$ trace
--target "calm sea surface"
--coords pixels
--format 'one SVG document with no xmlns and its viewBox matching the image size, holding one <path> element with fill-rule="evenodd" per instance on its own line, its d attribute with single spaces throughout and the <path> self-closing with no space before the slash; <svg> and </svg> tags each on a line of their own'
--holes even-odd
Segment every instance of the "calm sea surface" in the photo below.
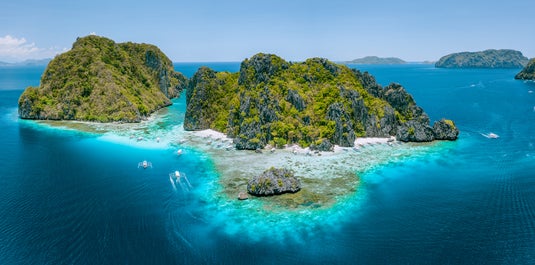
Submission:
<svg viewBox="0 0 535 265">
<path fill-rule="evenodd" d="M 219 213 L 225 209 L 213 200 L 226 201 L 234 198 L 209 198 L 217 188 L 217 174 L 208 155 L 185 147 L 186 156 L 174 156 L 177 146 L 150 146 L 131 144 L 113 136 L 58 129 L 17 119 L 17 100 L 25 87 L 38 85 L 44 67 L 0 67 L 0 264 L 397 264 L 535 264 L 535 91 L 535 83 L 513 80 L 518 70 L 466 70 L 436 69 L 428 65 L 379 66 L 353 65 L 374 75 L 381 84 L 400 83 L 409 91 L 434 121 L 444 117 L 453 119 L 461 130 L 460 139 L 443 150 L 438 146 L 432 153 L 378 166 L 363 174 L 358 204 L 347 206 L 344 214 L 326 224 L 321 223 L 324 218 L 300 220 L 297 214 L 284 221 L 270 218 L 246 228 L 236 223 L 234 231 Z M 174 101 L 164 119 L 136 133 L 149 135 L 156 132 L 167 137 L 183 120 L 185 101 L 183 97 Z M 239 71 L 239 63 L 178 63 L 175 68 L 190 77 L 200 65 L 206 65 L 218 70 Z M 167 175 L 177 169 L 186 172 L 193 188 L 187 193 L 174 190 Z M 155 166 L 148 170 L 137 169 L 137 163 L 147 158 Z M 485 137 L 490 131 L 501 136 L 495 140 Z M 237 216 L 246 220 L 248 213 L 244 211 Z"/>
</svg>

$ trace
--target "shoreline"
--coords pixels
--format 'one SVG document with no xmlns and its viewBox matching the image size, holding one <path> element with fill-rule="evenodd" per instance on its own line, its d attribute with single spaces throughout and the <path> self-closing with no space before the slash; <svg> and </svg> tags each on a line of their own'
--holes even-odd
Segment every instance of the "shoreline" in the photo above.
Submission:
<svg viewBox="0 0 535 265">
<path fill-rule="evenodd" d="M 187 192 L 178 191 L 180 200 L 187 198 L 198 204 L 202 219 L 210 220 L 207 224 L 229 235 L 240 235 L 254 241 L 270 238 L 301 240 L 293 235 L 296 228 L 311 234 L 315 233 L 320 227 L 336 227 L 358 213 L 361 206 L 365 204 L 368 193 L 369 180 L 361 178 L 363 173 L 379 169 L 390 164 L 403 163 L 409 159 L 424 159 L 427 155 L 443 151 L 435 147 L 442 145 L 434 143 L 411 143 L 389 142 L 390 138 L 357 138 L 355 147 L 336 147 L 333 152 L 321 152 L 307 156 L 306 148 L 294 153 L 292 146 L 272 152 L 265 150 L 260 154 L 254 151 L 236 150 L 230 138 L 223 134 L 212 130 L 198 131 L 185 131 L 180 122 L 170 118 L 169 114 L 164 114 L 145 124 L 125 127 L 107 126 L 99 127 L 102 131 L 96 136 L 97 140 L 139 148 L 157 149 L 180 170 L 180 161 L 187 163 L 193 159 L 205 161 L 207 171 L 199 172 L 203 179 L 198 179 L 200 185 Z M 255 197 L 250 194 L 247 200 L 238 200 L 238 193 L 246 190 L 247 183 L 252 177 L 261 173 L 272 166 L 290 168 L 301 181 L 302 187 L 299 192 L 267 197 Z M 73 130 L 49 124 L 45 127 L 61 130 Z M 184 150 L 183 159 L 177 159 L 177 152 L 180 148 Z M 131 135 L 139 135 L 144 137 L 143 141 L 138 141 Z M 272 230 L 273 225 L 277 225 L 278 229 Z M 41 127 L 45 124 L 35 123 Z M 168 182 L 166 176 L 162 181 Z"/>
<path fill-rule="evenodd" d="M 420 150 L 424 152 L 434 143 L 405 143 L 397 141 L 393 138 L 357 138 L 354 143 L 354 147 L 345 147 L 335 146 L 333 151 L 312 151 L 308 148 L 302 148 L 296 145 L 290 145 L 280 149 L 263 148 L 261 153 L 249 150 L 236 150 L 232 139 L 223 133 L 211 129 L 199 131 L 185 131 L 180 123 L 159 124 L 168 118 L 167 113 L 160 112 L 151 119 L 137 124 L 106 124 L 86 122 L 37 122 L 39 124 L 59 129 L 75 130 L 99 134 L 101 140 L 142 148 L 159 149 L 171 149 L 190 148 L 200 151 L 208 156 L 215 168 L 215 181 L 219 187 L 211 196 L 218 197 L 224 201 L 236 201 L 236 207 L 243 207 L 245 202 L 269 212 L 300 210 L 328 209 L 347 199 L 358 195 L 362 183 L 358 173 L 387 163 L 401 161 L 406 157 L 415 156 Z M 267 197 L 255 197 L 250 194 L 248 202 L 237 201 L 239 192 L 247 192 L 247 183 L 252 177 L 260 174 L 271 167 L 286 168 L 294 171 L 296 176 L 301 180 L 302 188 L 299 192 Z M 136 140 L 141 136 L 142 140 Z"/>
<path fill-rule="evenodd" d="M 379 164 L 387 163 L 393 157 L 397 158 L 410 156 L 413 144 L 402 143 L 390 138 L 356 138 L 354 147 L 342 147 L 336 146 L 332 152 L 311 152 L 309 148 L 301 148 L 294 144 L 281 149 L 263 148 L 261 153 L 249 150 L 236 150 L 231 139 L 223 133 L 208 129 L 200 131 L 184 131 L 184 137 L 187 144 L 209 155 L 219 176 L 218 181 L 222 188 L 222 192 L 231 200 L 237 200 L 239 192 L 247 192 L 247 183 L 253 176 L 258 175 L 271 167 L 283 167 L 294 171 L 296 176 L 301 179 L 302 189 L 298 192 L 266 197 L 256 197 L 249 194 L 249 200 L 260 201 L 264 209 L 271 211 L 328 208 L 334 205 L 339 201 L 355 195 L 360 187 L 361 180 L 357 172 L 362 172 Z"/>
<path fill-rule="evenodd" d="M 318 151 L 323 155 L 327 155 L 340 152 L 363 147 L 376 145 L 381 144 L 397 144 L 402 143 L 395 139 L 392 135 L 391 137 L 361 137 L 357 138 L 354 142 L 354 147 L 342 147 L 338 145 L 335 145 L 333 151 Z M 233 139 L 228 137 L 227 135 L 221 132 L 216 131 L 212 129 L 205 129 L 207 130 L 194 131 L 190 131 L 185 133 L 191 133 L 200 138 L 207 139 L 224 142 L 232 142 Z M 303 148 L 296 144 L 290 145 L 285 145 L 285 148 L 278 148 L 274 150 L 279 150 L 294 151 L 300 154 L 305 154 L 313 151 L 308 148 Z M 263 152 L 267 151 L 271 151 L 271 146 L 267 145 L 265 148 L 261 149 Z M 243 151 L 253 151 L 251 150 L 240 150 Z"/>
</svg>

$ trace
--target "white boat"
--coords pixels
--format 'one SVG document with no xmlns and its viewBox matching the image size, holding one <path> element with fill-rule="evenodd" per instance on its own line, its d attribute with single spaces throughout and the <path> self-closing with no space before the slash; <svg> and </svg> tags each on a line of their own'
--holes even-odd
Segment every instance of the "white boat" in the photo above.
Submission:
<svg viewBox="0 0 535 265">
<path fill-rule="evenodd" d="M 145 169 L 149 167 L 153 168 L 152 167 L 152 163 L 147 161 L 148 160 L 144 160 L 144 161 L 138 163 L 138 168 L 143 167 Z"/>
<path fill-rule="evenodd" d="M 189 181 L 184 173 L 181 174 L 179 171 L 175 171 L 175 172 L 169 174 L 170 179 L 172 184 L 173 184 L 174 189 L 176 189 L 176 187 L 175 183 L 178 184 L 183 191 L 190 191 L 192 187 Z"/>
<path fill-rule="evenodd" d="M 180 156 L 183 154 L 183 153 L 182 149 L 180 149 L 177 151 L 177 155 Z"/>
<path fill-rule="evenodd" d="M 496 139 L 500 137 L 500 136 L 494 133 L 490 132 L 491 133 L 485 134 L 482 133 L 481 135 L 487 138 L 492 139 Z"/>
</svg>

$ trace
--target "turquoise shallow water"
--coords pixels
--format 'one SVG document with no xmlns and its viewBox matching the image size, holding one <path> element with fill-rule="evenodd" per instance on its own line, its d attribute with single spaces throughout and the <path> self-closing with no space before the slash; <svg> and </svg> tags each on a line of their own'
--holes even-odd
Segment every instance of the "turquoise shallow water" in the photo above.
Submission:
<svg viewBox="0 0 535 265">
<path fill-rule="evenodd" d="M 233 198 L 221 195 L 216 172 L 209 156 L 178 142 L 185 103 L 183 98 L 176 100 L 160 121 L 151 123 L 133 132 L 150 140 L 160 136 L 163 143 L 130 140 L 128 133 L 94 134 L 52 128 L 16 118 L 16 101 L 24 87 L 38 84 L 42 68 L 0 68 L 0 133 L 3 144 L 0 152 L 0 264 L 50 264 L 65 263 L 88 264 L 149 264 L 153 263 L 196 264 L 357 264 L 535 264 L 535 98 L 535 83 L 513 80 L 516 70 L 464 70 L 436 69 L 426 65 L 376 66 L 357 66 L 373 74 L 381 84 L 401 82 L 434 121 L 444 116 L 455 120 L 462 132 L 457 142 L 440 144 L 423 153 L 377 166 L 361 174 L 362 184 L 358 192 L 332 208 L 315 212 L 267 214 L 239 209 Z M 173 189 L 168 176 L 175 169 L 187 174 L 192 186 L 190 193 Z M 190 77 L 200 64 L 176 64 L 177 69 Z M 218 63 L 215 68 L 236 71 L 240 63 Z M 146 170 L 138 169 L 137 163 L 145 159 L 151 161 L 155 167 Z M 498 139 L 489 139 L 482 135 L 491 132 L 501 135 Z M 173 152 L 182 147 L 185 155 L 178 157 Z"/>
</svg>

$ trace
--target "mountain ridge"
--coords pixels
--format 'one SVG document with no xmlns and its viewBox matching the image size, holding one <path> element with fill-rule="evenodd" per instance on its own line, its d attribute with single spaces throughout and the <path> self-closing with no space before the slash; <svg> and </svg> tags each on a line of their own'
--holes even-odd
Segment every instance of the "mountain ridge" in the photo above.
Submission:
<svg viewBox="0 0 535 265">
<path fill-rule="evenodd" d="M 399 58 L 395 57 L 384 57 L 370 56 L 366 56 L 366 57 L 355 59 L 347 62 L 345 63 L 362 64 L 382 64 L 386 65 L 401 64 L 406 64 L 407 62 Z"/>
</svg>

